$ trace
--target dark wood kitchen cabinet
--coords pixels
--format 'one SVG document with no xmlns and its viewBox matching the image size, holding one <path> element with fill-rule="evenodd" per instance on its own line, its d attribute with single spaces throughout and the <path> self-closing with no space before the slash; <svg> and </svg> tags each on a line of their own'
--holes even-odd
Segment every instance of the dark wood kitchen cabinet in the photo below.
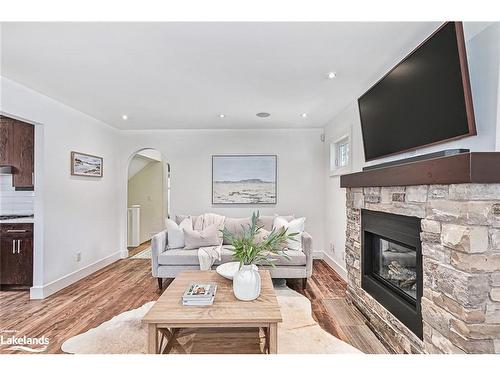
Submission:
<svg viewBox="0 0 500 375">
<path fill-rule="evenodd" d="M 13 186 L 19 188 L 32 188 L 34 183 L 33 179 L 34 169 L 34 126 L 21 121 L 10 118 L 4 116 L 0 116 L 0 166 L 12 166 Z"/>
<path fill-rule="evenodd" d="M 32 286 L 33 278 L 33 224 L 29 223 L 2 223 L 0 226 L 0 284 L 3 286 Z"/>
<path fill-rule="evenodd" d="M 35 126 L 18 121 L 16 121 L 13 126 L 13 137 L 14 141 L 13 152 L 13 162 L 15 169 L 13 173 L 13 183 L 14 187 L 21 187 L 25 188 L 32 187 L 34 183 L 33 179 L 34 169 L 34 127 Z"/>
<path fill-rule="evenodd" d="M 12 120 L 4 116 L 0 116 L 0 166 L 11 166 L 13 158 L 12 152 L 13 146 L 13 125 Z"/>
</svg>

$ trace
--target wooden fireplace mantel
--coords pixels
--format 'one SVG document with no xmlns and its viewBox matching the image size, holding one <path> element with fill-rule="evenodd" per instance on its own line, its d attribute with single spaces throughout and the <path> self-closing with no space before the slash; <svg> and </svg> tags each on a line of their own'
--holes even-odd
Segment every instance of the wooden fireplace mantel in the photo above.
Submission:
<svg viewBox="0 0 500 375">
<path fill-rule="evenodd" d="M 471 152 L 451 156 L 439 157 L 431 159 L 417 161 L 399 165 L 388 166 L 383 168 L 348 174 L 340 177 L 340 184 L 342 188 L 355 187 L 375 187 L 421 185 L 436 184 L 481 183 L 500 183 L 500 152 Z"/>
</svg>

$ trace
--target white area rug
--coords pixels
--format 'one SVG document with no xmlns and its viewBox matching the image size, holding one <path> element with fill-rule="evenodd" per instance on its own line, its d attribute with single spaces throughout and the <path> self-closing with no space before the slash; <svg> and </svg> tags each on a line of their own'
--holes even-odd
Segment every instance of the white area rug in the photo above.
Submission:
<svg viewBox="0 0 500 375">
<path fill-rule="evenodd" d="M 151 259 L 151 247 L 148 247 L 148 248 L 135 255 L 129 258 L 132 259 Z"/>
<path fill-rule="evenodd" d="M 322 329 L 313 319 L 310 301 L 300 294 L 286 287 L 279 287 L 276 292 L 283 318 L 278 330 L 278 354 L 362 354 L 359 350 L 333 336 Z M 69 339 L 62 344 L 62 350 L 67 353 L 82 354 L 139 354 L 147 352 L 147 327 L 141 323 L 141 319 L 153 304 L 155 302 L 150 302 L 137 309 L 125 312 L 114 317 L 110 320 L 93 329 Z M 195 333 L 178 340 L 182 345 L 186 344 L 186 352 L 196 352 L 202 346 L 193 342 L 212 337 L 217 337 L 218 343 L 215 352 L 230 353 L 238 352 L 238 340 L 249 340 L 258 343 L 259 341 L 257 334 L 236 334 L 232 333 L 219 335 L 212 332 L 211 335 L 206 334 L 197 338 Z M 211 347 L 205 341 L 203 347 Z M 257 344 L 255 352 L 259 351 Z"/>
</svg>

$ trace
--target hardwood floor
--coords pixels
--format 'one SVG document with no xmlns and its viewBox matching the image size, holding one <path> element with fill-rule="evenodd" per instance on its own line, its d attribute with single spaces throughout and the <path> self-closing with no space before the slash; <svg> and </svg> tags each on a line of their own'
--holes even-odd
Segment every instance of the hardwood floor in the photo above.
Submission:
<svg viewBox="0 0 500 375">
<path fill-rule="evenodd" d="M 24 336 L 39 337 L 43 335 L 51 340 L 46 353 L 61 353 L 60 346 L 67 339 L 97 326 L 122 312 L 139 307 L 145 303 L 157 299 L 160 294 L 157 288 L 156 279 L 151 276 L 150 261 L 146 260 L 122 259 L 43 300 L 29 300 L 29 293 L 25 292 L 4 291 L 0 292 L 0 330 L 17 330 L 16 336 Z M 9 353 L 5 349 L 0 353 Z"/>
<path fill-rule="evenodd" d="M 385 354 L 390 353 L 370 329 L 366 323 L 366 320 L 359 310 L 347 301 L 346 296 L 346 292 L 347 286 L 345 282 L 339 275 L 322 260 L 314 260 L 313 267 L 313 273 L 307 284 L 307 288 L 302 290 L 298 281 L 292 280 L 287 281 L 288 286 L 301 293 L 311 301 L 313 317 L 324 330 L 364 352 L 370 354 Z"/>
<path fill-rule="evenodd" d="M 145 303 L 157 299 L 161 293 L 158 289 L 156 279 L 151 276 L 150 260 L 129 258 L 120 260 L 43 300 L 29 300 L 29 293 L 22 291 L 0 291 L 0 330 L 16 330 L 16 336 L 49 337 L 50 343 L 46 353 L 61 353 L 61 344 L 67 339 L 97 326 L 122 312 L 139 307 Z M 346 285 L 338 275 L 323 261 L 315 260 L 313 274 L 308 283 L 307 289 L 301 292 L 311 300 L 314 317 L 325 330 L 356 347 L 366 353 L 387 353 L 387 351 L 365 324 L 362 315 L 353 307 L 347 303 L 345 297 Z M 300 284 L 294 281 L 289 281 L 289 285 L 300 292 Z M 146 243 L 130 253 L 134 255 L 150 245 Z M 18 353 L 0 347 L 0 353 Z"/>
<path fill-rule="evenodd" d="M 134 256 L 151 246 L 151 242 L 150 240 L 141 244 L 137 247 L 128 247 L 129 253 L 129 257 L 130 257 Z"/>
</svg>

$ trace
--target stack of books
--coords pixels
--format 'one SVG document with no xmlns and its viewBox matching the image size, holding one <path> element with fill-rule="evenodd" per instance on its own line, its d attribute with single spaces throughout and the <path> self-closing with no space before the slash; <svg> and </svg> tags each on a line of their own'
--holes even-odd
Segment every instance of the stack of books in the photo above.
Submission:
<svg viewBox="0 0 500 375">
<path fill-rule="evenodd" d="M 212 305 L 214 300 L 217 289 L 217 285 L 208 283 L 192 283 L 187 289 L 183 295 L 182 300 L 183 305 L 188 306 L 203 306 Z"/>
</svg>

